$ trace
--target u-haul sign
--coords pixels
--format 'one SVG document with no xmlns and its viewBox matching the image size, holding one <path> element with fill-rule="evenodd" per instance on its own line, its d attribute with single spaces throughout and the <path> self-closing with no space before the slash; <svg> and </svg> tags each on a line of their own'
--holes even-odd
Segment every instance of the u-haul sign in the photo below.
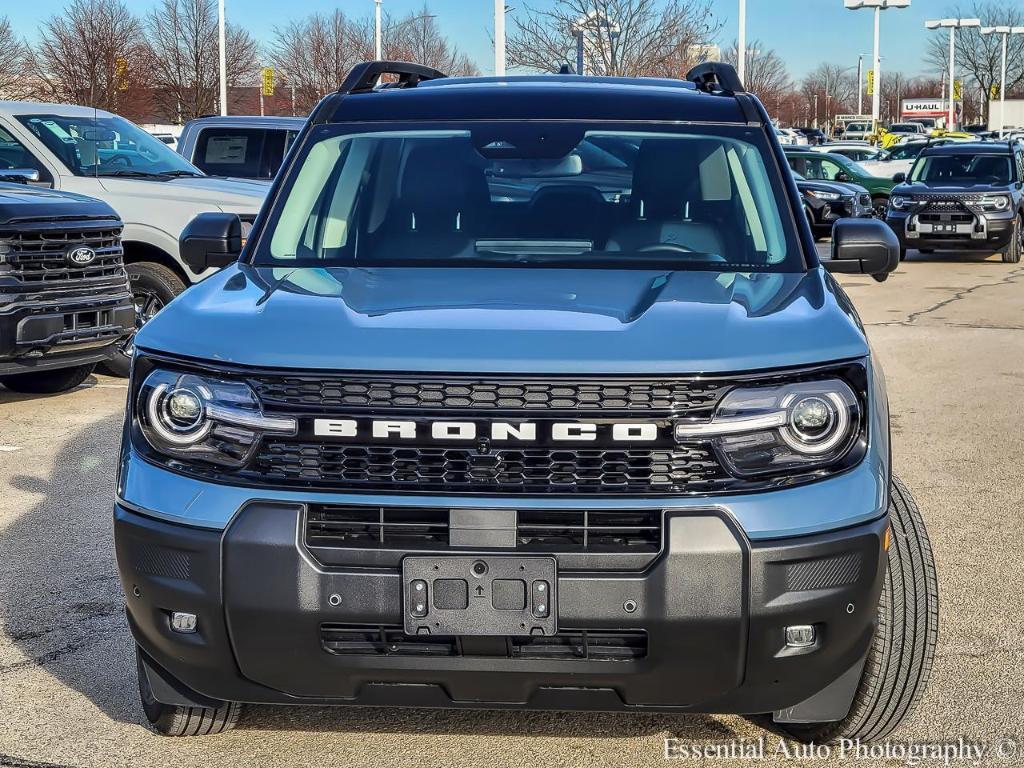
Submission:
<svg viewBox="0 0 1024 768">
<path fill-rule="evenodd" d="M 947 103 L 942 99 L 930 99 L 920 98 L 918 99 L 907 99 L 903 100 L 902 105 L 901 115 L 903 119 L 911 119 L 917 117 L 931 117 L 936 118 L 945 116 L 947 113 Z"/>
</svg>

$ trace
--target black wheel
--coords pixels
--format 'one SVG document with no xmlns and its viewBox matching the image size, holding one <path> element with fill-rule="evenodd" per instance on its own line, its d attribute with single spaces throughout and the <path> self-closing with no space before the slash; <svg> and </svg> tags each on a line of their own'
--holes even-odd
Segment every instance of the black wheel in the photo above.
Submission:
<svg viewBox="0 0 1024 768">
<path fill-rule="evenodd" d="M 140 262 L 127 265 L 127 270 L 136 308 L 136 331 L 140 328 L 176 296 L 185 290 L 186 286 L 179 276 L 170 269 L 160 264 L 148 262 Z M 128 377 L 130 371 L 131 357 L 133 350 L 133 336 L 121 344 L 119 348 L 104 364 L 105 369 L 114 376 Z"/>
<path fill-rule="evenodd" d="M 212 735 L 231 730 L 236 726 L 241 710 L 241 705 L 234 702 L 224 702 L 222 706 L 216 708 L 200 707 L 186 707 L 163 704 L 155 699 L 144 670 L 140 650 L 136 648 L 139 691 L 142 707 L 147 720 L 155 731 L 161 735 L 178 737 Z"/>
<path fill-rule="evenodd" d="M 889 200 L 888 196 L 880 195 L 872 198 L 872 204 L 876 217 L 880 218 L 884 220 L 887 212 Z"/>
<path fill-rule="evenodd" d="M 1003 262 L 1008 263 L 1019 263 L 1024 252 L 1024 221 L 1019 217 L 1015 219 L 1010 243 L 1003 253 L 1002 258 Z"/>
<path fill-rule="evenodd" d="M 78 386 L 86 380 L 95 368 L 94 363 L 59 369 L 28 372 L 0 377 L 0 383 L 15 392 L 35 394 L 52 394 L 66 391 Z"/>
<path fill-rule="evenodd" d="M 803 742 L 833 743 L 843 739 L 858 739 L 865 742 L 881 739 L 897 728 L 911 713 L 925 691 L 932 666 L 938 631 L 938 591 L 934 560 L 926 530 L 919 511 L 910 493 L 900 480 L 893 477 L 889 509 L 891 536 L 887 570 L 878 610 L 878 627 L 850 713 L 843 721 L 817 724 L 778 724 L 786 733 Z"/>
</svg>

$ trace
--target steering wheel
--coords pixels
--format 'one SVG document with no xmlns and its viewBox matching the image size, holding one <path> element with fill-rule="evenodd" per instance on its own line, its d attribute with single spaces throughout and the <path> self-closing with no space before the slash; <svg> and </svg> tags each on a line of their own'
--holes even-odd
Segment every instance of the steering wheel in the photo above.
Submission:
<svg viewBox="0 0 1024 768">
<path fill-rule="evenodd" d="M 120 165 L 124 167 L 132 167 L 133 164 L 129 155 L 123 153 L 119 153 L 111 156 L 104 161 L 103 165 Z"/>
<path fill-rule="evenodd" d="M 694 253 L 698 252 L 693 249 L 683 245 L 675 243 L 659 243 L 657 244 L 652 244 L 638 248 L 638 252 L 670 251 L 682 253 Z"/>
</svg>

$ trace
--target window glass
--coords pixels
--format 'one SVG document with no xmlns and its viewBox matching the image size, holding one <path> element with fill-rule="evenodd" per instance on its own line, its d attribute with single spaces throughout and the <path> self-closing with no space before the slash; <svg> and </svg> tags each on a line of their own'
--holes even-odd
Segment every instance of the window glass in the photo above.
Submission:
<svg viewBox="0 0 1024 768">
<path fill-rule="evenodd" d="M 941 154 L 922 156 L 912 169 L 910 180 L 927 183 L 934 182 L 971 184 L 977 183 L 1001 186 L 1009 184 L 1011 179 L 1011 161 L 1009 155 L 962 153 L 964 154 Z"/>
<path fill-rule="evenodd" d="M 804 269 L 783 194 L 767 170 L 770 154 L 762 132 L 756 129 L 715 127 L 714 133 L 615 131 L 572 124 L 484 124 L 450 130 L 341 133 L 342 127 L 325 127 L 308 149 L 257 246 L 254 261 L 260 264 L 398 266 L 557 266 L 792 271 Z"/>
<path fill-rule="evenodd" d="M 261 179 L 272 179 L 280 168 L 287 148 L 298 132 L 278 129 L 226 127 L 208 127 L 202 129 L 197 137 L 193 160 L 199 168 L 211 175 Z"/>
<path fill-rule="evenodd" d="M 33 169 L 39 172 L 40 181 L 52 182 L 52 176 L 33 154 L 6 129 L 0 126 L 0 170 L 23 169 Z"/>
</svg>

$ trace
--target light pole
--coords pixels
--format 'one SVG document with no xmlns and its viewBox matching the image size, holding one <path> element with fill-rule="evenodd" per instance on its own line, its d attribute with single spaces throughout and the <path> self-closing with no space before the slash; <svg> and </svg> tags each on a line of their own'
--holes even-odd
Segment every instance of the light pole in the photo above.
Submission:
<svg viewBox="0 0 1024 768">
<path fill-rule="evenodd" d="M 227 89 L 226 56 L 226 31 L 225 8 L 225 0 L 219 0 L 218 5 L 219 75 L 220 105 L 220 113 L 223 117 L 227 115 Z"/>
<path fill-rule="evenodd" d="M 955 32 L 956 28 L 981 27 L 980 19 L 975 18 L 969 19 L 950 19 L 932 20 L 926 21 L 926 28 L 930 30 L 941 28 L 948 28 L 950 32 L 949 45 L 949 103 L 947 115 L 947 130 L 952 130 L 955 118 Z"/>
<path fill-rule="evenodd" d="M 739 24 L 737 48 L 737 73 L 741 83 L 745 83 L 746 55 L 746 0 L 739 0 L 738 24 Z"/>
<path fill-rule="evenodd" d="M 382 0 L 375 0 L 375 26 L 374 30 L 375 50 L 375 60 L 382 60 Z"/>
<path fill-rule="evenodd" d="M 499 77 L 505 76 L 506 72 L 506 60 L 505 45 L 506 41 L 505 24 L 505 18 L 506 8 L 504 0 L 494 0 L 494 13 L 495 47 L 494 53 L 495 59 L 495 75 Z"/>
<path fill-rule="evenodd" d="M 882 10 L 908 8 L 911 4 L 911 0 L 844 0 L 844 7 L 851 10 L 867 9 L 874 9 L 873 54 L 873 73 L 872 116 L 872 132 L 877 131 L 877 126 L 880 116 L 880 98 L 881 82 L 879 45 L 880 14 Z"/>
<path fill-rule="evenodd" d="M 1000 138 L 1004 137 L 1005 119 L 1005 99 L 1006 77 L 1006 62 L 1008 38 L 1013 34 L 1024 34 L 1024 26 L 992 26 L 981 28 L 980 33 L 984 35 L 993 34 L 998 34 L 1002 35 L 1001 56 L 1001 78 L 999 95 L 1000 99 L 999 132 Z"/>
</svg>

